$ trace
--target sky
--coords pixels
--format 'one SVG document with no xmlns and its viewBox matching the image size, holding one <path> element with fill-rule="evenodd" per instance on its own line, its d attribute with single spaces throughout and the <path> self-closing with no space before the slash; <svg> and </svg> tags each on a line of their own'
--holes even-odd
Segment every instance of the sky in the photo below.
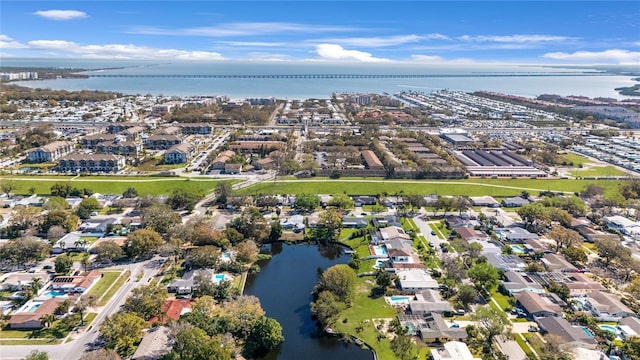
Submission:
<svg viewBox="0 0 640 360">
<path fill-rule="evenodd" d="M 313 61 L 452 63 L 609 64 L 640 65 L 640 0 L 630 1 L 388 1 L 162 1 L 46 1 L 0 0 L 0 60 L 11 57 L 124 59 Z"/>
</svg>

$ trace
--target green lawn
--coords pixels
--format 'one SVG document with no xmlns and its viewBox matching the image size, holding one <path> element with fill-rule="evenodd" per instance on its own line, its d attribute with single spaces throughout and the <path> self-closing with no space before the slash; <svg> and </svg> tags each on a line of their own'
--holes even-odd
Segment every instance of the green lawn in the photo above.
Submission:
<svg viewBox="0 0 640 360">
<path fill-rule="evenodd" d="M 502 310 L 506 310 L 511 307 L 509 300 L 509 296 L 507 296 L 502 294 L 498 291 L 494 289 L 491 293 L 493 297 L 502 309 Z"/>
<path fill-rule="evenodd" d="M 107 303 L 124 283 L 128 280 L 131 274 L 130 270 L 126 270 L 113 284 L 102 296 L 102 297 L 99 301 L 99 306 L 103 306 L 107 304 Z"/>
<path fill-rule="evenodd" d="M 54 339 L 4 339 L 0 338 L 0 345 L 6 345 L 4 346 L 13 345 L 51 345 L 60 344 L 62 340 Z"/>
<path fill-rule="evenodd" d="M 27 194 L 30 187 L 34 187 L 37 194 L 49 194 L 52 185 L 59 183 L 64 183 L 68 182 L 72 187 L 83 188 L 88 188 L 101 193 L 115 193 L 120 194 L 130 187 L 136 188 L 140 195 L 149 195 L 170 194 L 174 189 L 181 188 L 187 188 L 204 193 L 209 193 L 215 190 L 218 183 L 222 181 L 238 182 L 234 180 L 198 179 L 188 179 L 173 177 L 128 177 L 120 176 L 108 177 L 104 176 L 86 177 L 72 180 L 68 177 L 57 177 L 53 176 L 41 177 L 20 177 L 6 176 L 1 179 L 11 179 L 17 188 L 13 191 L 17 194 Z"/>
<path fill-rule="evenodd" d="M 352 194 L 379 194 L 384 193 L 393 194 L 401 192 L 405 194 L 429 194 L 479 196 L 488 195 L 498 197 L 505 197 L 519 195 L 524 189 L 535 195 L 536 191 L 577 192 L 584 190 L 588 184 L 593 184 L 603 187 L 606 194 L 613 194 L 617 192 L 620 181 L 608 180 L 532 179 L 471 179 L 449 180 L 384 180 L 380 178 L 360 179 L 349 180 L 341 179 L 316 178 L 301 180 L 279 180 L 260 183 L 243 189 L 239 193 L 252 195 L 261 194 L 343 193 Z"/>
<path fill-rule="evenodd" d="M 430 222 L 429 226 L 432 230 L 436 232 L 436 236 L 440 239 L 447 239 L 447 236 L 444 235 L 437 225 L 439 224 L 431 223 Z"/>
<path fill-rule="evenodd" d="M 518 344 L 525 353 L 529 359 L 536 359 L 538 358 L 534 355 L 525 339 L 520 335 L 515 335 L 515 339 Z"/>
<path fill-rule="evenodd" d="M 587 169 L 579 169 L 571 172 L 571 175 L 575 176 L 586 177 L 590 177 L 613 176 L 623 176 L 628 175 L 624 171 L 620 170 L 614 166 L 610 165 L 605 166 L 594 166 Z"/>
<path fill-rule="evenodd" d="M 582 164 L 583 165 L 592 163 L 593 162 L 589 159 L 583 156 L 576 154 L 572 153 L 568 153 L 561 156 L 563 160 L 567 163 L 573 163 L 573 166 L 577 167 Z"/>
</svg>

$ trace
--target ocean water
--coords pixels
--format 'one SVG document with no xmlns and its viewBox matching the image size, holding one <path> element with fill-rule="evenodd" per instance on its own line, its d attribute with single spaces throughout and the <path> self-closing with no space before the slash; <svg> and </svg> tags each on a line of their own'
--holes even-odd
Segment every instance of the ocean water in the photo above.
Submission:
<svg viewBox="0 0 640 360">
<path fill-rule="evenodd" d="M 87 72 L 87 74 L 114 75 L 143 75 L 148 77 L 133 78 L 125 77 L 91 77 L 87 79 L 66 79 L 23 82 L 18 84 L 33 87 L 73 90 L 91 89 L 116 91 L 128 94 L 155 94 L 184 96 L 193 95 L 225 95 L 232 98 L 273 97 L 285 99 L 329 98 L 333 92 L 359 93 L 385 93 L 393 94 L 403 91 L 414 91 L 429 92 L 443 89 L 465 91 L 486 90 L 528 97 L 535 97 L 542 94 L 574 95 L 623 99 L 614 89 L 618 87 L 633 85 L 632 76 L 606 75 L 594 70 L 553 68 L 540 66 L 494 65 L 427 65 L 391 63 L 385 64 L 306 62 L 181 62 L 123 61 L 54 59 L 2 59 L 0 64 L 4 66 L 43 67 L 102 69 Z M 307 78 L 297 79 L 269 78 L 189 78 L 180 76 L 197 75 L 299 75 L 304 74 L 430 75 L 434 77 L 420 78 Z M 166 78 L 151 77 L 157 75 L 172 75 L 177 77 Z"/>
</svg>

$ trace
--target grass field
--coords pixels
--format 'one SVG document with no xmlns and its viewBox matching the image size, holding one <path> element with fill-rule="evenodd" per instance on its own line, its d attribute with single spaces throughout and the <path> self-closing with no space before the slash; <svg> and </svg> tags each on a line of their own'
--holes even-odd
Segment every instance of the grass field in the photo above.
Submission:
<svg viewBox="0 0 640 360">
<path fill-rule="evenodd" d="M 563 154 L 562 157 L 563 161 L 566 161 L 566 163 L 573 163 L 573 166 L 578 167 L 579 165 L 583 165 L 592 163 L 593 162 L 589 159 L 583 156 L 576 154 L 573 153 Z"/>
<path fill-rule="evenodd" d="M 293 180 L 280 180 L 260 183 L 242 190 L 238 193 L 251 195 L 260 194 L 301 194 L 305 193 L 330 194 L 380 194 L 384 193 L 393 194 L 401 193 L 406 194 L 422 194 L 455 195 L 478 196 L 488 195 L 496 197 L 506 197 L 519 195 L 524 189 L 532 194 L 542 191 L 564 192 L 571 193 L 583 191 L 589 183 L 604 187 L 606 195 L 614 195 L 618 190 L 620 181 L 610 180 L 580 180 L 558 179 L 471 179 L 449 180 L 384 180 L 380 178 L 356 179 L 339 179 L 317 178 L 315 179 Z"/>
<path fill-rule="evenodd" d="M 574 176 L 587 177 L 615 176 L 625 176 L 626 174 L 624 171 L 620 170 L 614 166 L 610 165 L 605 166 L 593 166 L 587 169 L 579 169 L 571 172 L 570 174 Z"/>
<path fill-rule="evenodd" d="M 89 188 L 96 192 L 105 193 L 120 194 L 124 192 L 127 188 L 132 187 L 136 189 L 140 195 L 149 195 L 170 194 L 174 189 L 181 188 L 187 188 L 204 193 L 208 193 L 213 192 L 219 182 L 224 181 L 231 181 L 235 182 L 237 180 L 199 179 L 189 179 L 173 177 L 119 177 L 93 176 L 74 179 L 70 177 L 10 177 L 6 176 L 1 178 L 9 180 L 16 186 L 14 193 L 19 194 L 27 194 L 30 187 L 34 187 L 37 194 L 49 194 L 52 185 L 59 183 L 69 183 L 72 187 L 83 188 Z"/>
</svg>

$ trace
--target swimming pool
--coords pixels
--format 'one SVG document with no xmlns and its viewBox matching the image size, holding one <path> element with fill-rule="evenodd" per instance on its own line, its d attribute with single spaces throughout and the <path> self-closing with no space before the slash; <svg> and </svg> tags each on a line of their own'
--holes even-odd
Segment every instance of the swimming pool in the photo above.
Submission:
<svg viewBox="0 0 640 360">
<path fill-rule="evenodd" d="M 231 260 L 231 256 L 230 253 L 224 252 L 226 253 L 222 253 L 221 260 L 224 261 L 229 261 Z"/>
<path fill-rule="evenodd" d="M 50 290 L 45 292 L 40 296 L 43 297 L 47 298 L 66 297 L 67 295 L 67 294 L 63 292 L 52 290 Z"/>
<path fill-rule="evenodd" d="M 25 311 L 25 312 L 29 312 L 32 313 L 36 311 L 41 305 L 43 303 L 37 302 L 39 303 L 34 303 L 28 307 Z"/>
<path fill-rule="evenodd" d="M 604 324 L 600 324 L 602 325 L 598 325 L 599 328 L 603 330 L 609 331 L 617 335 L 618 335 L 619 331 L 618 330 L 615 326 Z"/>
<path fill-rule="evenodd" d="M 513 243 L 510 247 L 514 253 L 523 253 L 525 252 L 523 247 L 520 245 L 514 244 Z"/>
<path fill-rule="evenodd" d="M 381 269 L 385 267 L 386 265 L 386 261 L 384 260 L 376 260 L 375 264 L 372 266 L 376 269 Z"/>
<path fill-rule="evenodd" d="M 388 302 L 392 305 L 396 305 L 407 304 L 410 302 L 411 297 L 409 296 L 392 296 L 388 298 Z"/>
<path fill-rule="evenodd" d="M 379 256 L 386 256 L 387 254 L 386 248 L 385 247 L 380 245 L 375 245 L 377 246 L 370 246 L 370 251 L 372 255 Z"/>
<path fill-rule="evenodd" d="M 214 279 L 214 281 L 213 281 L 216 285 L 220 284 L 224 279 L 225 281 L 225 275 L 223 274 L 215 274 Z"/>
<path fill-rule="evenodd" d="M 583 332 L 590 338 L 594 338 L 595 336 L 588 328 L 584 327 L 582 327 Z"/>
</svg>

